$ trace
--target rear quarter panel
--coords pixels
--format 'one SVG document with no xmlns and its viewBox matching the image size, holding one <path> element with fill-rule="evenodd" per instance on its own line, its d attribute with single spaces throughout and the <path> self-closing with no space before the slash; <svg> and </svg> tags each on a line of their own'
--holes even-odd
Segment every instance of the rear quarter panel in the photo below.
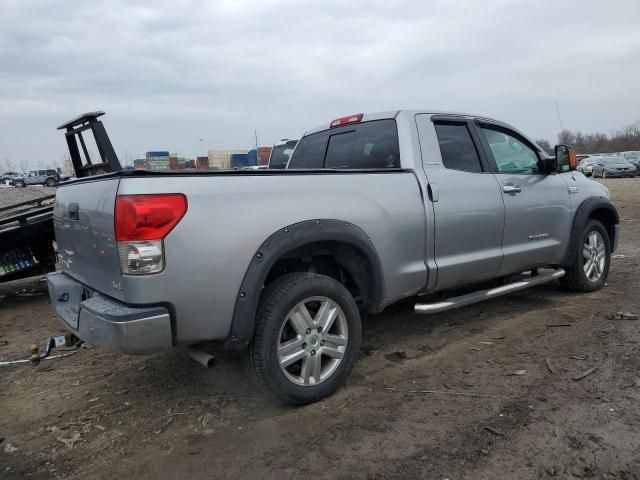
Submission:
<svg viewBox="0 0 640 480">
<path fill-rule="evenodd" d="M 420 189 L 413 173 L 408 172 L 386 173 L 251 175 L 184 176 L 137 178 L 122 178 L 118 195 L 149 193 L 184 193 L 188 199 L 188 213 L 165 240 L 166 267 L 162 273 L 145 277 L 124 276 L 122 286 L 127 302 L 133 304 L 166 303 L 174 308 L 174 335 L 178 344 L 187 344 L 205 340 L 224 340 L 228 334 L 239 289 L 249 264 L 263 242 L 276 231 L 301 221 L 318 218 L 342 220 L 357 225 L 368 234 L 380 257 L 384 275 L 384 304 L 415 293 L 425 285 L 427 276 L 424 260 L 425 216 Z"/>
</svg>

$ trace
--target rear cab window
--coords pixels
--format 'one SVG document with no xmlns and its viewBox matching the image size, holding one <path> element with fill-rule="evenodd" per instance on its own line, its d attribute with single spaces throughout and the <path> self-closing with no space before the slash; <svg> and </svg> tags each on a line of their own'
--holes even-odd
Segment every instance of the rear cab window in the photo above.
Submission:
<svg viewBox="0 0 640 480">
<path fill-rule="evenodd" d="M 308 135 L 302 138 L 293 154 L 289 165 L 289 169 L 315 169 L 320 168 L 343 169 L 384 169 L 401 168 L 397 127 L 395 120 L 391 119 L 383 119 L 348 125 L 323 131 Z"/>
</svg>

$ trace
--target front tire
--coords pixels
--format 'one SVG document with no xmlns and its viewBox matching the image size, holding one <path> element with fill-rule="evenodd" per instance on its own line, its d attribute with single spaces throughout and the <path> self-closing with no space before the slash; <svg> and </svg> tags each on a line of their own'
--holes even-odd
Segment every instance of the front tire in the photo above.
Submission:
<svg viewBox="0 0 640 480">
<path fill-rule="evenodd" d="M 19 180 L 14 182 L 14 186 L 18 188 L 24 188 L 26 185 L 24 181 Z"/>
<path fill-rule="evenodd" d="M 256 330 L 251 343 L 245 353 L 245 364 L 250 374 L 259 385 L 266 387 L 278 400 L 289 404 L 302 405 L 318 401 L 331 395 L 344 384 L 356 362 L 361 340 L 361 326 L 358 308 L 351 294 L 342 284 L 330 277 L 312 273 L 290 273 L 279 278 L 265 288 L 261 298 L 256 321 Z"/>
<path fill-rule="evenodd" d="M 579 244 L 573 261 L 569 266 L 565 267 L 566 273 L 560 280 L 561 284 L 569 290 L 577 292 L 590 292 L 601 289 L 607 280 L 610 266 L 611 254 L 611 248 L 608 234 L 602 223 L 596 220 L 589 220 L 578 239 Z"/>
</svg>

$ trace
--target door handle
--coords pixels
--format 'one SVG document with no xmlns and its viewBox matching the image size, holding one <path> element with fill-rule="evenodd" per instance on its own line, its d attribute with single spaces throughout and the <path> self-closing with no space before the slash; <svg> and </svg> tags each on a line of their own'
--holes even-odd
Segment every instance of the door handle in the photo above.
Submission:
<svg viewBox="0 0 640 480">
<path fill-rule="evenodd" d="M 519 193 L 521 192 L 521 188 L 519 186 L 509 185 L 503 185 L 502 190 L 503 188 L 503 192 L 508 193 Z"/>
</svg>

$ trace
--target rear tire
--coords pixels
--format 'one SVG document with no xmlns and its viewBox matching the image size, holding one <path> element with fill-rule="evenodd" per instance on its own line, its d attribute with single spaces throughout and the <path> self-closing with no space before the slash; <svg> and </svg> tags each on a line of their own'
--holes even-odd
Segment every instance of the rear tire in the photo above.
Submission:
<svg viewBox="0 0 640 480">
<path fill-rule="evenodd" d="M 245 365 L 250 375 L 260 386 L 265 387 L 279 400 L 287 404 L 302 405 L 318 401 L 331 395 L 344 384 L 356 362 L 361 340 L 361 326 L 358 308 L 351 294 L 342 284 L 330 277 L 312 273 L 291 273 L 278 278 L 264 289 L 257 314 L 255 335 L 244 354 Z"/>
<path fill-rule="evenodd" d="M 577 292 L 590 292 L 601 289 L 604 285 L 608 276 L 611 258 L 611 248 L 608 234 L 602 223 L 596 220 L 590 220 L 585 226 L 581 234 L 577 238 L 578 244 L 574 258 L 571 264 L 565 267 L 566 273 L 560 280 L 561 284 L 569 290 Z"/>
<path fill-rule="evenodd" d="M 56 186 L 57 182 L 52 178 L 48 178 L 45 183 L 45 185 L 49 187 L 53 187 Z"/>
</svg>

